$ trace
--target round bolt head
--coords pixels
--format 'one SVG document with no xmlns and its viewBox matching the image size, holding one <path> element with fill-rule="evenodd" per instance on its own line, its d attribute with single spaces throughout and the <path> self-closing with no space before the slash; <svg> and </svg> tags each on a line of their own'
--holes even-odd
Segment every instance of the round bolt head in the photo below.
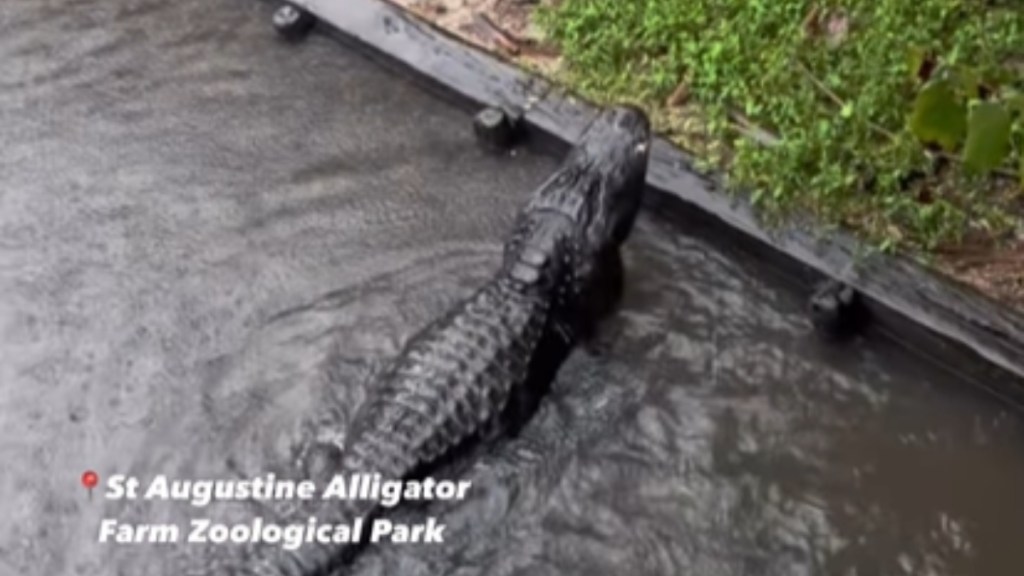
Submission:
<svg viewBox="0 0 1024 576">
<path fill-rule="evenodd" d="M 490 128 L 496 128 L 505 122 L 505 115 L 501 110 L 494 108 L 487 108 L 478 114 L 478 120 L 480 124 Z"/>
<path fill-rule="evenodd" d="M 316 21 L 315 16 L 290 3 L 284 3 L 281 7 L 277 9 L 273 15 L 272 22 L 275 29 L 284 39 L 292 41 L 301 39 L 311 30 Z"/>
<path fill-rule="evenodd" d="M 301 18 L 301 13 L 293 5 L 286 4 L 278 9 L 273 16 L 273 22 L 275 26 L 282 27 L 293 25 Z"/>
<path fill-rule="evenodd" d="M 513 145 L 515 138 L 516 126 L 503 109 L 493 107 L 484 109 L 476 115 L 473 122 L 475 135 L 478 141 L 491 149 L 498 150 L 506 150 Z"/>
<path fill-rule="evenodd" d="M 814 327 L 821 335 L 830 340 L 844 340 L 858 333 L 864 326 L 867 319 L 868 311 L 860 300 L 856 291 L 853 287 L 837 281 L 831 280 L 820 285 L 810 299 L 809 306 L 810 319 Z"/>
</svg>

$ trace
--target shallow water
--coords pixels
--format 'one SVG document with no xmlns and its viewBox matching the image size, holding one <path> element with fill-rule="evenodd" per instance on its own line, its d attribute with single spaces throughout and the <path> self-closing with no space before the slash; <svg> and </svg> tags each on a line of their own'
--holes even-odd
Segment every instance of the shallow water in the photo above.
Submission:
<svg viewBox="0 0 1024 576">
<path fill-rule="evenodd" d="M 339 406 L 341 423 L 359 401 L 372 368 L 396 352 L 402 341 L 491 272 L 512 213 L 556 163 L 524 151 L 511 158 L 493 158 L 474 148 L 466 115 L 323 37 L 286 47 L 268 30 L 270 7 L 242 0 L 14 2 L 0 6 L 0 326 L 0 488 L 5 496 L 0 527 L 0 574 L 161 574 L 175 547 L 98 545 L 95 538 L 101 517 L 157 522 L 200 516 L 251 517 L 250 509 L 90 501 L 77 483 L 82 470 L 192 478 L 288 469 L 293 446 L 309 434 L 304 427 Z M 537 416 L 519 437 L 470 463 L 471 499 L 436 509 L 451 531 L 445 545 L 370 549 L 357 567 L 360 574 L 631 574 L 757 575 L 1017 574 L 1024 563 L 1022 420 L 972 388 L 885 340 L 861 341 L 838 350 L 816 343 L 801 312 L 802 297 L 757 262 L 644 216 L 626 252 L 629 280 L 623 308 L 602 330 L 603 356 L 574 355 Z"/>
</svg>

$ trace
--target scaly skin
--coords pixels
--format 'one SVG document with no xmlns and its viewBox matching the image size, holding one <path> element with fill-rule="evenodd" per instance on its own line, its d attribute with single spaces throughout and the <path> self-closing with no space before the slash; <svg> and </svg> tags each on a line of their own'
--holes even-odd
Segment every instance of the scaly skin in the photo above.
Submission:
<svg viewBox="0 0 1024 576">
<path fill-rule="evenodd" d="M 339 465 L 330 474 L 378 473 L 385 479 L 407 479 L 420 475 L 440 458 L 469 442 L 516 432 L 536 406 L 562 362 L 580 340 L 587 338 L 598 318 L 607 313 L 621 286 L 619 246 L 627 239 L 639 209 L 646 171 L 650 135 L 647 117 L 631 107 L 611 108 L 597 118 L 557 172 L 536 191 L 528 205 L 523 209 L 505 246 L 503 264 L 491 281 L 412 338 L 357 412 L 349 429 Z M 293 553 L 269 546 L 258 551 L 241 573 L 264 576 L 326 576 L 352 558 L 354 547 L 308 544 Z M 369 518 L 378 511 L 373 504 L 320 502 L 312 512 L 320 523 L 352 523 L 357 517 Z"/>
</svg>

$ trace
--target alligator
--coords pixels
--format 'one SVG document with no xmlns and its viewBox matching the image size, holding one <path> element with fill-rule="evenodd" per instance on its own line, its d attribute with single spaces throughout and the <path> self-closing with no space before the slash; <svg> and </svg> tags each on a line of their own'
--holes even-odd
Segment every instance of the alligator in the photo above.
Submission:
<svg viewBox="0 0 1024 576">
<path fill-rule="evenodd" d="M 647 171 L 650 129 L 648 117 L 637 108 L 623 105 L 605 110 L 595 118 L 555 173 L 540 186 L 517 216 L 510 236 L 505 243 L 500 268 L 488 282 L 411 338 L 383 373 L 355 414 L 345 435 L 345 447 L 323 467 L 331 475 L 376 474 L 385 479 L 403 480 L 418 477 L 449 454 L 466 445 L 516 435 L 537 406 L 563 362 L 577 345 L 589 343 L 599 321 L 611 312 L 622 292 L 623 272 L 620 248 L 630 235 L 640 207 Z M 330 574 L 353 559 L 356 546 L 309 543 L 293 551 L 268 545 L 238 573 L 265 576 L 318 576 Z M 312 511 L 319 524 L 349 524 L 358 518 L 368 520 L 381 511 L 377 501 L 318 501 Z"/>
</svg>

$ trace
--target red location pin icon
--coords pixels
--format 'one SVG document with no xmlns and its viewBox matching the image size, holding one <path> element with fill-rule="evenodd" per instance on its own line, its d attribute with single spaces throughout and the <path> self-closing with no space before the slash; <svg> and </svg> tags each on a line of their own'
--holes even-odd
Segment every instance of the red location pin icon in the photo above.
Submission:
<svg viewBox="0 0 1024 576">
<path fill-rule="evenodd" d="M 91 470 L 86 470 L 81 477 L 81 483 L 88 490 L 90 501 L 92 498 L 92 490 L 99 484 L 99 477 L 97 473 Z"/>
</svg>

